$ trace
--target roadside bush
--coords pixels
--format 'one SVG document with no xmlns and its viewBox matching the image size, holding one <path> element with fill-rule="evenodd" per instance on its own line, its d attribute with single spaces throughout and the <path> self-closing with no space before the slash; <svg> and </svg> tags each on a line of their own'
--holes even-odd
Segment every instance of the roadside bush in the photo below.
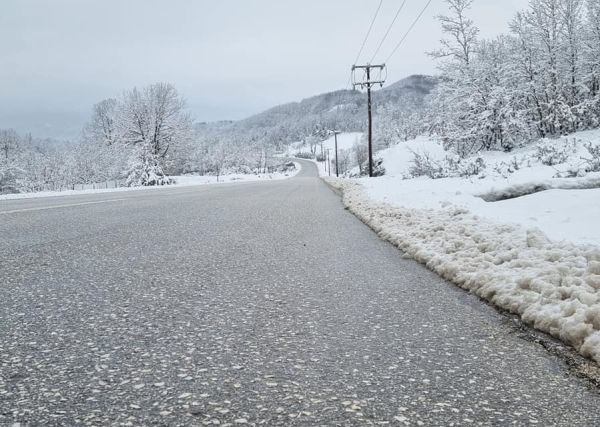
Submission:
<svg viewBox="0 0 600 427">
<path fill-rule="evenodd" d="M 351 172 L 348 176 L 352 178 L 364 177 L 369 175 L 369 164 L 368 159 L 363 162 L 360 168 L 355 169 L 354 173 Z M 383 158 L 373 158 L 373 177 L 377 177 L 385 175 L 386 171 L 383 165 Z"/>
<path fill-rule="evenodd" d="M 585 168 L 587 172 L 596 172 L 600 171 L 600 144 L 594 145 L 592 143 L 588 143 L 584 145 L 588 152 L 591 158 L 582 158 L 586 164 Z"/>
<path fill-rule="evenodd" d="M 426 176 L 432 179 L 440 179 L 448 176 L 442 164 L 434 160 L 428 152 L 419 153 L 412 151 L 413 157 L 408 173 L 409 173 L 409 178 L 413 178 L 422 176 Z"/>
<path fill-rule="evenodd" d="M 505 178 L 519 170 L 524 166 L 530 166 L 530 159 L 524 156 L 520 158 L 513 156 L 508 162 L 502 161 L 494 165 L 493 170 L 501 176 Z"/>
<path fill-rule="evenodd" d="M 477 176 L 483 174 L 487 167 L 483 158 L 479 157 L 473 157 L 464 159 L 458 156 L 451 157 L 447 156 L 442 160 L 434 160 L 429 153 L 425 152 L 422 153 L 412 152 L 413 156 L 409 170 L 409 178 L 413 178 L 421 176 L 426 176 L 432 179 L 439 179 L 449 177 L 464 177 Z"/>
<path fill-rule="evenodd" d="M 479 157 L 471 158 L 466 158 L 466 159 L 458 157 L 453 158 L 449 157 L 446 157 L 444 162 L 450 176 L 470 177 L 482 174 L 486 169 L 486 164 L 483 158 Z"/>
<path fill-rule="evenodd" d="M 553 166 L 566 163 L 576 150 L 577 142 L 575 138 L 571 141 L 564 139 L 564 145 L 558 146 L 556 144 L 552 144 L 549 140 L 545 140 L 539 143 L 536 147 L 535 157 L 544 165 L 549 166 Z"/>
<path fill-rule="evenodd" d="M 294 162 L 288 162 L 277 165 L 276 170 L 278 172 L 282 173 L 286 173 L 291 172 L 296 170 L 296 166 Z"/>
</svg>

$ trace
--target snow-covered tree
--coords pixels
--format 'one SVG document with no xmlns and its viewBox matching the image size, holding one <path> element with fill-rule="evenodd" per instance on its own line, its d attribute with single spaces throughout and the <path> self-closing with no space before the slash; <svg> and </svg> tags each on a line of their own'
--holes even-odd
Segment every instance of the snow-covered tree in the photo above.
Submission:
<svg viewBox="0 0 600 427">
<path fill-rule="evenodd" d="M 7 163 L 10 157 L 14 156 L 19 146 L 19 136 L 14 129 L 0 129 L 0 151 L 2 158 Z"/>
<path fill-rule="evenodd" d="M 119 136 L 116 127 L 118 102 L 116 98 L 108 98 L 94 105 L 91 119 L 84 128 L 83 133 L 85 139 L 95 144 L 103 144 L 107 146 L 111 146 L 119 141 Z"/>
<path fill-rule="evenodd" d="M 531 0 L 527 11 L 519 12 L 511 24 L 511 34 L 501 36 L 493 40 L 478 40 L 475 24 L 466 16 L 472 0 L 447 0 L 451 16 L 441 16 L 440 21 L 446 38 L 441 42 L 442 48 L 432 54 L 440 60 L 440 83 L 433 96 L 430 112 L 431 131 L 442 139 L 446 147 L 464 157 L 481 150 L 499 149 L 508 150 L 541 137 L 552 137 L 599 125 L 600 113 L 598 97 L 599 82 L 600 8 L 597 0 L 537 0 Z"/>
<path fill-rule="evenodd" d="M 170 149 L 175 146 L 186 142 L 192 137 L 192 123 L 189 115 L 184 111 L 185 103 L 172 85 L 164 83 L 156 83 L 140 90 L 136 88 L 124 93 L 122 101 L 117 107 L 116 122 L 116 127 L 118 138 L 123 144 L 134 147 L 134 153 L 130 165 L 130 176 L 127 183 L 143 185 L 162 185 L 168 181 L 164 171 L 166 159 Z"/>
</svg>

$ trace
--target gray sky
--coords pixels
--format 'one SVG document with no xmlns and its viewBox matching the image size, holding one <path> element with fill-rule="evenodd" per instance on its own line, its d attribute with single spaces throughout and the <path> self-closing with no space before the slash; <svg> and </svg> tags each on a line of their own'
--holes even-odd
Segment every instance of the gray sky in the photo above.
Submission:
<svg viewBox="0 0 600 427">
<path fill-rule="evenodd" d="M 344 87 L 348 81 L 349 68 L 354 60 L 379 0 L 81 0 L 2 0 L 0 7 L 0 113 L 16 115 L 23 113 L 88 113 L 92 104 L 104 98 L 118 95 L 125 89 L 158 81 L 169 81 L 178 88 L 198 120 L 239 119 L 277 104 Z M 441 33 L 434 15 L 447 12 L 443 0 L 433 0 L 432 4 L 399 51 L 388 63 L 388 79 L 389 83 L 411 74 L 435 72 L 435 64 L 423 53 L 436 48 Z M 494 36 L 507 30 L 508 22 L 516 11 L 527 7 L 527 0 L 475 0 L 472 16 L 481 28 L 482 36 Z M 426 0 L 408 0 L 376 62 L 385 59 L 424 4 Z M 361 62 L 369 60 L 402 0 L 385 0 Z"/>
</svg>

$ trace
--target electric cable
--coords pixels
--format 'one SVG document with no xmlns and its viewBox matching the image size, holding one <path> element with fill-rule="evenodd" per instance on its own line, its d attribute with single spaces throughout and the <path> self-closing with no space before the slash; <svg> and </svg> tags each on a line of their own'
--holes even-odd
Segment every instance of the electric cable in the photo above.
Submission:
<svg viewBox="0 0 600 427">
<path fill-rule="evenodd" d="M 396 13 L 384 36 L 383 37 L 371 59 L 370 63 L 373 63 L 373 61 L 379 52 L 383 44 L 387 38 L 393 26 L 404 7 L 406 3 L 407 0 L 403 0 L 403 1 Z"/>
<path fill-rule="evenodd" d="M 394 48 L 391 53 L 386 60 L 385 63 L 387 63 L 396 52 L 405 40 L 411 31 L 423 15 L 429 6 L 432 2 L 432 0 L 429 0 L 425 6 L 410 26 L 406 32 L 395 47 Z"/>
</svg>

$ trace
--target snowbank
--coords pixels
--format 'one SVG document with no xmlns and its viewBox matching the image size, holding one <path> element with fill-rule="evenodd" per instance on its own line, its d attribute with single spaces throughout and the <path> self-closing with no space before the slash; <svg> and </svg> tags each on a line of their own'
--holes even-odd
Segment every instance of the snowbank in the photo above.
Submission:
<svg viewBox="0 0 600 427">
<path fill-rule="evenodd" d="M 386 175 L 380 178 L 359 180 L 371 198 L 394 205 L 423 209 L 443 209 L 450 206 L 467 210 L 482 217 L 502 223 L 507 223 L 527 228 L 538 228 L 552 240 L 564 240 L 574 243 L 600 245 L 600 228 L 597 224 L 600 217 L 600 173 L 590 173 L 584 177 L 572 178 L 554 178 L 565 165 L 545 166 L 533 160 L 531 148 L 509 153 L 492 152 L 481 155 L 488 167 L 484 175 L 467 178 L 454 177 L 433 180 L 425 177 L 406 179 L 414 152 L 427 152 L 434 158 L 440 159 L 448 154 L 436 142 L 420 138 L 379 152 L 377 156 L 383 158 Z M 515 158 L 526 159 L 518 170 L 505 176 L 494 172 L 495 165 L 506 164 Z M 582 132 L 574 136 L 600 139 L 600 133 Z M 583 154 L 576 150 L 571 157 L 578 160 Z"/>
<path fill-rule="evenodd" d="M 8 200 L 72 195 L 90 194 L 120 192 L 144 190 L 159 190 L 167 188 L 178 187 L 184 187 L 213 184 L 218 184 L 240 182 L 251 182 L 286 179 L 294 176 L 300 171 L 301 166 L 298 162 L 294 162 L 296 167 L 293 172 L 285 173 L 278 172 L 266 174 L 232 174 L 219 176 L 217 181 L 217 176 L 197 176 L 193 175 L 171 176 L 177 183 L 165 186 L 137 187 L 122 187 L 103 189 L 70 190 L 23 193 L 0 195 L 0 200 Z"/>
<path fill-rule="evenodd" d="M 377 153 L 383 160 L 386 176 L 351 180 L 324 178 L 343 192 L 344 202 L 348 208 L 384 238 L 403 250 L 407 255 L 422 263 L 445 278 L 502 308 L 519 315 L 525 322 L 560 339 L 576 348 L 580 353 L 600 363 L 600 185 L 600 173 L 571 173 L 581 169 L 580 163 L 586 154 L 585 143 L 600 141 L 600 130 L 573 134 L 568 140 L 544 140 L 539 147 L 527 147 L 510 153 L 490 152 L 481 154 L 482 163 L 486 165 L 482 172 L 468 178 L 456 176 L 439 179 L 423 177 L 411 178 L 414 153 L 427 154 L 434 167 L 445 164 L 447 154 L 437 142 L 424 138 L 402 143 Z M 575 178 L 555 178 L 566 174 Z"/>
<path fill-rule="evenodd" d="M 517 314 L 527 323 L 560 339 L 576 348 L 581 354 L 600 363 L 600 247 L 576 245 L 566 242 L 553 242 L 537 229 L 526 230 L 518 226 L 502 224 L 482 218 L 461 207 L 450 205 L 444 208 L 434 209 L 394 206 L 373 200 L 357 181 L 325 178 L 335 187 L 342 191 L 345 205 L 364 222 L 374 229 L 380 236 L 394 244 L 408 255 L 448 280 L 504 309 Z"/>
</svg>

